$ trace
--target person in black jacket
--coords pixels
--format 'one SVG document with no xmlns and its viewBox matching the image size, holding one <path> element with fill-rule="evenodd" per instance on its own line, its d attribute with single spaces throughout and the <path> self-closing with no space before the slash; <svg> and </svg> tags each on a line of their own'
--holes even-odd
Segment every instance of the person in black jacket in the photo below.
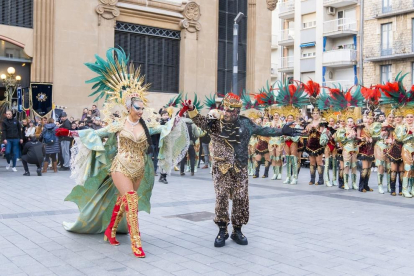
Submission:
<svg viewBox="0 0 414 276">
<path fill-rule="evenodd" d="M 27 142 L 24 147 L 22 153 L 22 161 L 25 172 L 23 175 L 26 176 L 30 176 L 30 173 L 28 168 L 28 164 L 35 164 L 37 167 L 37 175 L 40 176 L 42 175 L 41 165 L 45 155 L 45 150 L 42 143 L 37 140 L 36 138 L 32 138 L 31 141 Z"/>
<path fill-rule="evenodd" d="M 2 123 L 2 138 L 3 142 L 6 146 L 5 157 L 6 155 L 7 163 L 6 169 L 8 170 L 10 167 L 10 162 L 12 158 L 12 169 L 15 173 L 17 171 L 16 166 L 17 158 L 19 154 L 19 143 L 22 144 L 23 142 L 23 138 L 22 129 L 20 124 L 13 116 L 12 111 L 8 110 L 6 112 L 6 119 Z"/>
<path fill-rule="evenodd" d="M 70 150 L 71 137 L 60 137 L 60 143 L 63 160 L 64 161 L 60 169 L 58 170 L 65 171 L 66 171 L 70 169 Z M 63 112 L 61 116 L 61 124 L 60 128 L 64 128 L 68 130 L 71 130 L 71 122 L 68 120 L 66 112 Z"/>
</svg>

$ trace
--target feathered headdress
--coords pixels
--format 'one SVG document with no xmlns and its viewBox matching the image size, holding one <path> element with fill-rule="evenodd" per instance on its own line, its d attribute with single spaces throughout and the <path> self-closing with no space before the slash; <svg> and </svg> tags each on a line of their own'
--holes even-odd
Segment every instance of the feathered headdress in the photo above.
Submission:
<svg viewBox="0 0 414 276">
<path fill-rule="evenodd" d="M 329 89 L 330 93 L 330 95 L 332 98 L 330 102 L 331 102 L 333 110 L 338 111 L 342 111 L 348 108 L 353 107 L 363 107 L 364 105 L 364 98 L 361 93 L 361 87 L 359 86 L 356 87 L 355 91 L 352 92 L 353 87 L 352 87 L 346 92 L 342 91 L 342 89 L 340 85 L 339 84 L 338 88 L 336 87 L 332 89 Z"/>
<path fill-rule="evenodd" d="M 286 106 L 290 105 L 297 108 L 300 108 L 307 105 L 309 100 L 301 85 L 289 84 L 286 82 L 284 83 L 280 82 L 278 83 L 279 91 L 276 97 L 276 101 L 278 106 Z"/>
<path fill-rule="evenodd" d="M 260 94 L 255 96 L 254 99 L 255 99 L 253 102 L 249 94 L 244 91 L 241 97 L 241 100 L 243 104 L 242 107 L 243 110 L 247 110 L 252 109 L 261 110 L 262 108 L 260 98 L 264 96 L 262 95 L 261 97 Z"/>
<path fill-rule="evenodd" d="M 110 123 L 114 121 L 122 121 L 128 113 L 128 110 L 131 106 L 133 98 L 137 98 L 147 106 L 148 101 L 146 97 L 149 84 L 144 84 L 144 77 L 140 75 L 140 69 L 135 69 L 134 64 L 129 62 L 129 59 L 122 48 L 111 48 L 106 53 L 107 61 L 95 54 L 96 59 L 95 63 L 85 63 L 86 66 L 99 75 L 85 82 L 88 83 L 94 83 L 92 89 L 96 90 L 88 96 L 96 96 L 94 102 L 103 99 L 105 100 L 104 107 L 102 111 L 105 117 L 105 122 Z"/>
<path fill-rule="evenodd" d="M 312 105 L 315 106 L 319 96 L 321 89 L 321 88 L 320 84 L 317 83 L 310 79 L 307 83 L 305 83 L 301 82 L 300 85 L 303 89 L 305 93 L 309 96 L 309 100 Z"/>
<path fill-rule="evenodd" d="M 217 103 L 216 99 L 216 95 L 214 94 L 209 95 L 211 96 L 205 96 L 204 105 L 208 110 L 218 109 L 222 109 L 222 101 L 218 103 Z"/>
<path fill-rule="evenodd" d="M 197 96 L 197 94 L 195 94 L 194 98 L 193 105 L 198 111 L 202 110 L 202 109 L 204 106 L 199 100 Z M 185 96 L 185 100 L 187 100 L 187 95 L 188 97 L 187 93 Z"/>
<path fill-rule="evenodd" d="M 106 61 L 97 55 L 95 55 L 96 60 L 95 63 L 84 63 L 87 67 L 98 74 L 98 76 L 85 82 L 88 83 L 95 83 L 92 88 L 96 90 L 88 96 L 97 96 L 94 102 L 95 102 L 103 98 L 107 102 L 112 102 L 121 103 L 125 105 L 129 97 L 134 96 L 139 98 L 146 106 L 148 102 L 146 97 L 149 84 L 144 84 L 144 78 L 140 73 L 140 68 L 135 69 L 134 64 L 129 62 L 129 59 L 122 48 L 110 48 L 106 54 Z"/>
<path fill-rule="evenodd" d="M 407 74 L 402 75 L 401 71 L 395 79 L 393 83 L 388 82 L 383 85 L 376 85 L 381 92 L 382 97 L 381 98 L 383 104 L 391 104 L 395 108 L 410 107 L 414 107 L 414 94 L 412 90 L 406 91 L 403 85 L 403 80 Z"/>
</svg>

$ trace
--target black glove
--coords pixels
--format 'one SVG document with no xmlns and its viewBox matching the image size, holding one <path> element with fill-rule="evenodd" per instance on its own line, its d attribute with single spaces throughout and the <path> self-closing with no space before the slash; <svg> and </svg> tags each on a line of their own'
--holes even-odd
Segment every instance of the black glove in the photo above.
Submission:
<svg viewBox="0 0 414 276">
<path fill-rule="evenodd" d="M 283 128 L 282 129 L 282 135 L 289 136 L 301 136 L 303 132 L 303 129 L 301 128 L 293 128 L 289 127 L 294 123 L 292 122 L 290 123 L 285 124 Z"/>
</svg>

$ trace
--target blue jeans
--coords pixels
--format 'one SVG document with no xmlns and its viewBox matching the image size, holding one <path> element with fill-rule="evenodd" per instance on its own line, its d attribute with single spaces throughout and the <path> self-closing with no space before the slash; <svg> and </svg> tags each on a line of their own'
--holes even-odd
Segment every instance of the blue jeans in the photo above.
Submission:
<svg viewBox="0 0 414 276">
<path fill-rule="evenodd" d="M 16 167 L 16 164 L 17 158 L 19 154 L 19 145 L 20 139 L 6 139 L 7 141 L 6 149 L 5 154 L 7 161 L 8 164 L 10 164 L 10 160 L 12 157 L 12 167 Z"/>
</svg>

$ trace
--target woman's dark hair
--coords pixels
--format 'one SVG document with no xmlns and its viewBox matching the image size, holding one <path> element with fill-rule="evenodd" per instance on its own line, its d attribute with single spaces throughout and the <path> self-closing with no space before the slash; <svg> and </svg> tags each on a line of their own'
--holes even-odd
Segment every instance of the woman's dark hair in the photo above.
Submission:
<svg viewBox="0 0 414 276">
<path fill-rule="evenodd" d="M 144 129 L 148 144 L 149 144 L 149 146 L 147 150 L 147 154 L 153 153 L 152 152 L 152 140 L 147 126 L 146 125 L 145 121 L 141 116 L 140 121 L 140 122 Z"/>
</svg>

